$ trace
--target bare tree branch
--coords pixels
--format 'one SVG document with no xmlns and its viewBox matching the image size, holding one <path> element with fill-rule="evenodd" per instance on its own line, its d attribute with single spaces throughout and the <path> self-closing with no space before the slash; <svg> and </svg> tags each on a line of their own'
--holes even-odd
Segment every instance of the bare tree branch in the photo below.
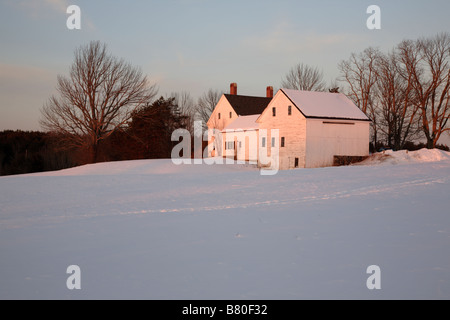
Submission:
<svg viewBox="0 0 450 320">
<path fill-rule="evenodd" d="M 434 148 L 443 132 L 450 130 L 448 126 L 448 121 L 450 114 L 449 93 L 450 87 L 450 33 L 443 33 L 431 38 L 422 39 L 415 41 L 404 41 L 400 46 L 403 61 L 406 66 L 407 73 L 412 82 L 412 86 L 417 97 L 416 105 L 420 109 L 422 129 L 427 141 L 427 148 Z"/>
<path fill-rule="evenodd" d="M 78 48 L 75 52 L 75 58 L 68 77 L 58 75 L 57 84 L 58 97 L 52 96 L 42 108 L 41 126 L 46 130 L 61 133 L 67 140 L 68 145 L 86 148 L 91 151 L 92 162 L 96 162 L 99 143 L 129 121 L 133 110 L 151 101 L 156 94 L 155 85 L 149 85 L 147 77 L 143 75 L 141 70 L 132 66 L 124 61 L 108 54 L 106 45 L 96 41 L 92 41 L 88 45 Z"/>
<path fill-rule="evenodd" d="M 314 68 L 309 66 L 302 63 L 295 66 L 289 70 L 285 77 L 282 81 L 281 85 L 283 88 L 300 90 L 307 91 L 325 91 L 326 87 L 325 83 L 323 79 L 323 72 L 319 71 L 318 67 Z"/>
<path fill-rule="evenodd" d="M 207 128 L 206 124 L 220 99 L 223 94 L 223 92 L 216 90 L 210 89 L 202 95 L 198 100 L 196 108 L 196 112 L 198 117 L 203 123 L 204 128 Z"/>
<path fill-rule="evenodd" d="M 190 131 L 192 135 L 194 132 L 194 123 L 196 110 L 196 106 L 194 100 L 191 96 L 189 92 L 183 91 L 179 92 L 174 92 L 170 94 L 170 97 L 174 98 L 174 104 L 178 105 L 179 110 L 181 115 L 186 116 L 186 129 Z"/>
<path fill-rule="evenodd" d="M 378 124 L 379 112 L 374 92 L 375 87 L 377 80 L 377 75 L 375 71 L 375 66 L 380 54 L 379 50 L 371 47 L 369 47 L 359 54 L 352 53 L 349 59 L 341 62 L 338 66 L 341 73 L 340 81 L 344 82 L 349 86 L 347 94 L 359 108 L 371 118 L 372 122 L 372 139 L 375 146 L 378 142 L 379 125 Z"/>
</svg>

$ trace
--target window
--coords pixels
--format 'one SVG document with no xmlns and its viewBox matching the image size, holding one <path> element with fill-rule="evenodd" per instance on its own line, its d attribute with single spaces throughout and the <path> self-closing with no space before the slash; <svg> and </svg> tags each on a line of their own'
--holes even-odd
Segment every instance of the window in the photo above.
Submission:
<svg viewBox="0 0 450 320">
<path fill-rule="evenodd" d="M 298 168 L 299 164 L 299 158 L 296 157 L 295 160 L 295 168 Z"/>
<path fill-rule="evenodd" d="M 272 137 L 271 142 L 271 146 L 274 147 L 275 147 L 275 137 Z"/>
<path fill-rule="evenodd" d="M 229 150 L 234 150 L 234 141 L 227 141 L 226 144 L 226 149 Z"/>
<path fill-rule="evenodd" d="M 292 115 L 292 107 L 290 104 L 288 107 L 288 114 L 289 116 Z"/>
<path fill-rule="evenodd" d="M 277 116 L 276 115 L 276 108 L 274 107 L 273 106 L 272 111 L 273 117 Z"/>
<path fill-rule="evenodd" d="M 281 137 L 281 147 L 285 147 L 285 137 Z"/>
<path fill-rule="evenodd" d="M 230 118 L 232 118 L 232 112 L 230 112 L 229 115 Z"/>
<path fill-rule="evenodd" d="M 221 117 L 221 113 L 218 113 L 218 118 L 220 121 Z"/>
<path fill-rule="evenodd" d="M 265 147 L 266 145 L 266 138 L 264 137 L 262 137 L 262 144 L 261 142 L 262 147 Z"/>
<path fill-rule="evenodd" d="M 242 141 L 239 141 L 239 149 L 243 148 L 242 147 Z"/>
</svg>

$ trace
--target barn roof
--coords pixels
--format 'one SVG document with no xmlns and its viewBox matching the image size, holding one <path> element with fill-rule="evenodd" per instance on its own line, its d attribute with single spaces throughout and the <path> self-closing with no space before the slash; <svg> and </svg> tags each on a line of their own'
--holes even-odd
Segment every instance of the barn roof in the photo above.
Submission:
<svg viewBox="0 0 450 320">
<path fill-rule="evenodd" d="M 261 114 L 273 98 L 259 97 L 236 95 L 224 94 L 224 95 L 236 113 L 240 116 L 257 115 Z"/>
<path fill-rule="evenodd" d="M 259 118 L 259 114 L 256 115 L 242 116 L 240 116 L 226 127 L 225 126 L 224 131 L 228 131 L 229 130 L 233 131 L 238 130 L 251 130 L 258 129 L 260 124 L 255 121 Z"/>
<path fill-rule="evenodd" d="M 318 92 L 302 91 L 287 89 L 280 89 L 291 101 L 300 112 L 307 118 L 335 119 L 348 120 L 354 120 L 371 121 L 351 100 L 341 93 Z"/>
</svg>

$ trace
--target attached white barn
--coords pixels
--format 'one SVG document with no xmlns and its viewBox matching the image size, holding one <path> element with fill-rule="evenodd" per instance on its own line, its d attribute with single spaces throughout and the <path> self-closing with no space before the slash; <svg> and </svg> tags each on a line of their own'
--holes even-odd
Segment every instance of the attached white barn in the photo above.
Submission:
<svg viewBox="0 0 450 320">
<path fill-rule="evenodd" d="M 258 144 L 259 123 L 256 122 L 260 115 L 256 114 L 257 115 L 240 116 L 223 130 L 222 133 L 225 138 L 225 151 L 224 156 L 229 157 L 233 157 L 237 160 L 243 160 L 257 163 L 258 159 Z"/>
<path fill-rule="evenodd" d="M 369 133 L 370 119 L 349 99 L 343 93 L 312 92 L 284 89 L 280 89 L 258 119 L 259 129 L 268 129 L 268 136 L 270 129 L 279 129 L 279 169 L 286 169 L 300 167 L 308 168 L 329 166 L 333 165 L 334 156 L 367 156 L 369 152 Z"/>
<path fill-rule="evenodd" d="M 370 119 L 349 99 L 344 94 L 338 93 L 298 91 L 288 89 L 280 89 L 272 99 L 268 97 L 264 98 L 270 100 L 266 106 L 259 104 L 262 110 L 260 114 L 248 114 L 242 104 L 239 108 L 242 115 L 236 114 L 235 119 L 229 118 L 225 126 L 218 128 L 221 134 L 221 156 L 234 158 L 238 160 L 255 161 L 261 166 L 266 166 L 267 159 L 271 159 L 272 166 L 275 162 L 278 169 L 325 167 L 333 165 L 335 156 L 348 157 L 363 157 L 369 155 L 369 133 Z M 208 124 L 208 128 L 217 128 L 213 124 L 213 116 L 228 110 L 224 105 L 219 103 L 213 113 Z M 253 103 L 251 113 L 256 113 L 257 109 Z M 244 97 L 249 101 L 256 102 L 250 97 Z M 234 95 L 237 101 L 239 96 Z"/>
</svg>

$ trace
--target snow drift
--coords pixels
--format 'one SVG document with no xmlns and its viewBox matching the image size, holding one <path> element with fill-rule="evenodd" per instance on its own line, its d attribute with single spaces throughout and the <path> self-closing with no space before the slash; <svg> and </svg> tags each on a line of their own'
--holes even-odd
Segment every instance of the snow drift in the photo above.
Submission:
<svg viewBox="0 0 450 320">
<path fill-rule="evenodd" d="M 413 163 L 434 162 L 441 161 L 450 160 L 450 152 L 446 152 L 438 149 L 427 149 L 426 148 L 416 151 L 411 151 L 403 150 L 397 151 L 387 150 L 383 152 L 376 153 L 372 155 L 367 159 L 360 163 L 360 165 L 381 165 L 385 164 L 387 165 L 398 164 Z"/>
</svg>

